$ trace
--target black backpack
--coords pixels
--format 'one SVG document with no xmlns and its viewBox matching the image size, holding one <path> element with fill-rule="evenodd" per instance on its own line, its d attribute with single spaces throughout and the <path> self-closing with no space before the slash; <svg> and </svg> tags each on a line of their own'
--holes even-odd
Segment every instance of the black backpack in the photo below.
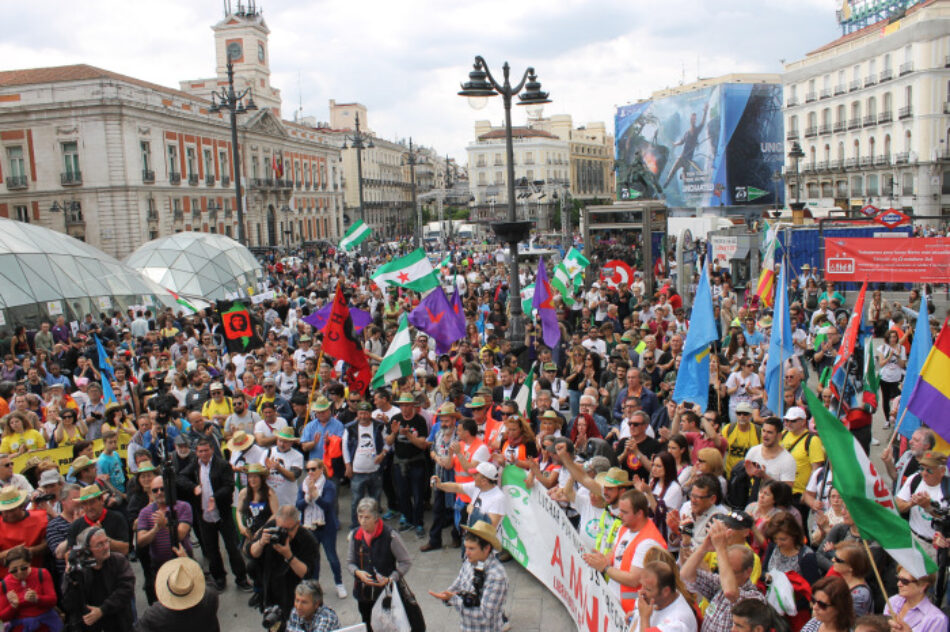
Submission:
<svg viewBox="0 0 950 632">
<path fill-rule="evenodd" d="M 734 465 L 731 471 L 729 479 L 727 483 L 727 489 L 725 503 L 729 507 L 738 511 L 744 511 L 748 504 L 757 498 L 758 493 L 761 483 L 761 479 L 754 478 L 750 478 L 747 473 L 744 466 L 744 459 Z"/>
</svg>

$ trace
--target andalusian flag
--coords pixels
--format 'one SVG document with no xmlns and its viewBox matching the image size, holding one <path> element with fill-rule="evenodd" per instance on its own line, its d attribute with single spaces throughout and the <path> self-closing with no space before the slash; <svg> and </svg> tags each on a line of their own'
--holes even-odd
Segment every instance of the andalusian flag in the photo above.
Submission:
<svg viewBox="0 0 950 632">
<path fill-rule="evenodd" d="M 521 288 L 521 294 L 522 310 L 524 314 L 530 317 L 532 310 L 532 305 L 535 289 L 535 284 L 531 284 Z"/>
<path fill-rule="evenodd" d="M 361 220 L 356 220 L 345 233 L 343 238 L 340 242 L 339 247 L 347 252 L 353 251 L 366 239 L 371 235 L 372 229 Z"/>
<path fill-rule="evenodd" d="M 398 329 L 389 347 L 378 368 L 370 386 L 375 389 L 389 385 L 401 378 L 412 375 L 412 358 L 411 345 L 407 315 L 403 313 L 400 317 Z"/>
<path fill-rule="evenodd" d="M 522 384 L 517 394 L 514 399 L 518 406 L 519 414 L 525 417 L 529 415 L 531 409 L 533 398 L 534 374 L 534 366 L 532 366 L 525 380 Z"/>
<path fill-rule="evenodd" d="M 577 249 L 572 247 L 562 261 L 555 267 L 553 276 L 550 284 L 554 289 L 558 290 L 565 304 L 569 306 L 575 302 L 572 292 L 583 285 L 583 271 L 589 264 L 589 260 L 582 255 Z"/>
<path fill-rule="evenodd" d="M 815 425 L 829 460 L 833 474 L 833 484 L 841 496 L 862 538 L 879 543 L 892 558 L 917 578 L 937 572 L 937 566 L 916 541 L 910 530 L 909 523 L 898 514 L 888 486 L 881 481 L 868 456 L 850 431 L 823 406 L 820 399 L 806 386 L 804 392 L 808 408 L 814 416 Z"/>
<path fill-rule="evenodd" d="M 391 286 L 419 292 L 425 292 L 433 289 L 439 285 L 439 280 L 430 262 L 423 249 L 419 248 L 414 251 L 379 267 L 371 278 L 381 290 Z"/>
<path fill-rule="evenodd" d="M 170 289 L 166 288 L 166 289 L 173 297 L 177 303 L 188 309 L 194 313 L 196 313 L 199 311 L 196 307 L 176 293 Z"/>
<path fill-rule="evenodd" d="M 775 252 L 778 241 L 776 224 L 769 225 L 766 221 L 763 233 L 762 257 L 761 262 L 761 272 L 756 287 L 754 297 L 758 299 L 758 304 L 763 307 L 771 307 L 774 303 L 774 288 L 775 276 L 774 272 L 775 262 Z"/>
</svg>

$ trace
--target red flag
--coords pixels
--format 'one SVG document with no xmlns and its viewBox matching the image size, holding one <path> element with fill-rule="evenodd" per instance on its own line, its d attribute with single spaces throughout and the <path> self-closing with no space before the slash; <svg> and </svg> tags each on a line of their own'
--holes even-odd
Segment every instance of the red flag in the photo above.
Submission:
<svg viewBox="0 0 950 632">
<path fill-rule="evenodd" d="M 845 365 L 852 356 L 863 319 L 865 299 L 868 282 L 864 281 L 844 334 L 831 371 L 831 381 L 830 386 L 836 397 L 841 398 L 844 391 L 846 376 Z"/>
<path fill-rule="evenodd" d="M 351 391 L 364 393 L 370 382 L 370 369 L 368 361 L 360 343 L 354 333 L 348 306 L 342 292 L 342 287 L 338 283 L 332 308 L 327 323 L 322 331 L 324 335 L 322 350 L 328 355 L 349 365 L 345 377 L 346 382 Z"/>
</svg>

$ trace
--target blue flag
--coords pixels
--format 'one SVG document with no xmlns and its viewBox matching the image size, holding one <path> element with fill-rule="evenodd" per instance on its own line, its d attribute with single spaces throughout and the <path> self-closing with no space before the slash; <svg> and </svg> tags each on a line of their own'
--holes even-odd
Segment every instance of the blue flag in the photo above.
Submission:
<svg viewBox="0 0 950 632">
<path fill-rule="evenodd" d="M 532 301 L 532 308 L 538 310 L 538 316 L 541 323 L 544 343 L 550 348 L 555 348 L 559 342 L 561 333 L 558 320 L 557 311 L 553 304 L 554 292 L 549 282 L 544 264 L 543 257 L 539 257 L 538 271 L 535 283 L 535 289 Z"/>
<path fill-rule="evenodd" d="M 787 275 L 786 264 L 783 259 L 775 294 L 776 300 L 765 374 L 765 388 L 768 408 L 777 416 L 782 417 L 784 413 L 784 383 L 785 363 L 793 354 L 793 347 L 787 289 Z"/>
<path fill-rule="evenodd" d="M 418 329 L 432 337 L 436 342 L 436 351 L 440 354 L 448 352 L 454 342 L 464 337 L 464 317 L 460 327 L 453 308 L 441 287 L 435 287 L 408 316 L 408 322 Z"/>
<path fill-rule="evenodd" d="M 899 421 L 902 415 L 904 415 L 899 431 L 901 435 L 909 439 L 915 430 L 922 426 L 919 418 L 908 410 L 904 413 L 919 377 L 920 373 L 933 344 L 929 323 L 928 306 L 928 296 L 923 293 L 920 303 L 920 309 L 914 331 L 914 337 L 909 357 L 908 357 L 900 402 L 895 419 Z"/>
<path fill-rule="evenodd" d="M 103 399 L 106 404 L 113 403 L 118 403 L 112 388 L 111 381 L 115 379 L 112 363 L 101 342 L 98 336 L 94 334 L 94 339 L 96 344 L 98 357 L 98 363 L 102 378 L 102 383 Z"/>
<path fill-rule="evenodd" d="M 718 338 L 713 310 L 712 297 L 706 266 L 704 264 L 690 316 L 690 323 L 683 349 L 682 358 L 673 393 L 673 399 L 677 404 L 686 401 L 698 404 L 703 411 L 707 410 L 710 378 L 709 373 L 711 346 Z"/>
</svg>

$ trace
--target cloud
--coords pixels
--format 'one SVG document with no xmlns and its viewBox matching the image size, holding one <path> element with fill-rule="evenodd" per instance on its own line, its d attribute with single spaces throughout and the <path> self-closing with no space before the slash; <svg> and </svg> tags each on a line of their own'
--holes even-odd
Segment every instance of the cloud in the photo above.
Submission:
<svg viewBox="0 0 950 632">
<path fill-rule="evenodd" d="M 696 0 L 665 0 L 662 4 L 640 0 L 485 0 L 478 2 L 447 3 L 422 0 L 348 2 L 341 0 L 277 0 L 260 4 L 271 33 L 269 43 L 273 85 L 283 91 L 283 115 L 289 119 L 302 99 L 304 113 L 326 121 L 328 99 L 365 103 L 373 131 L 387 138 L 410 137 L 464 162 L 475 120 L 487 118 L 500 125 L 503 115 L 500 98 L 483 111 L 473 112 L 456 93 L 477 54 L 483 54 L 498 75 L 505 60 L 511 63 L 513 77 L 518 80 L 528 64 L 534 66 L 553 103 L 545 107 L 547 114 L 570 113 L 577 124 L 600 120 L 611 126 L 615 106 L 648 96 L 652 91 L 707 76 L 738 72 L 781 72 L 780 58 L 792 60 L 838 36 L 833 1 L 723 0 L 713 3 Z M 178 0 L 154 3 L 101 0 L 51 13 L 49 2 L 5 6 L 5 36 L 0 45 L 0 57 L 10 69 L 85 62 L 175 88 L 180 80 L 213 76 L 215 62 L 211 26 L 222 18 L 221 3 Z M 514 122 L 522 124 L 525 115 L 517 110 Z"/>
</svg>

